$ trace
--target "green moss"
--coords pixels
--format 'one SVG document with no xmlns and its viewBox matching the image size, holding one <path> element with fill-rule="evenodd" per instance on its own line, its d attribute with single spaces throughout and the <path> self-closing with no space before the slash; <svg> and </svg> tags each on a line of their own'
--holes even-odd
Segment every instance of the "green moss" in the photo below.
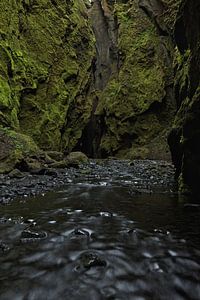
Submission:
<svg viewBox="0 0 200 300">
<path fill-rule="evenodd" d="M 38 147 L 32 139 L 28 136 L 17 132 L 9 129 L 10 128 L 1 128 L 0 131 L 12 139 L 12 142 L 16 148 L 17 149 L 21 151 L 25 154 L 33 154 L 38 151 Z"/>
<path fill-rule="evenodd" d="M 162 0 L 162 2 L 164 9 L 163 13 L 158 17 L 159 21 L 163 22 L 170 32 L 173 32 L 175 23 L 177 19 L 177 14 L 179 10 L 180 6 L 183 1 L 181 0 Z"/>
<path fill-rule="evenodd" d="M 171 58 L 168 54 L 173 52 L 169 36 L 160 36 L 153 21 L 138 7 L 137 1 L 128 1 L 124 3 L 117 1 L 110 3 L 114 16 L 118 21 L 119 29 L 118 34 L 119 72 L 113 73 L 103 93 L 93 90 L 91 68 L 95 54 L 95 40 L 88 18 L 84 1 L 40 0 L 15 0 L 11 1 L 1 0 L 0 6 L 0 125 L 8 127 L 31 137 L 41 149 L 57 150 L 69 152 L 74 148 L 81 137 L 83 130 L 90 119 L 94 101 L 99 97 L 99 104 L 95 114 L 104 118 L 105 126 L 100 148 L 110 154 L 116 154 L 128 149 L 132 151 L 149 143 L 156 135 L 167 127 L 171 119 L 166 89 L 172 82 Z M 160 108 L 154 111 L 155 118 L 151 118 L 152 109 L 156 104 Z M 151 133 L 147 123 L 153 119 L 151 126 Z M 166 109 L 166 115 L 160 114 L 162 109 Z M 144 117 L 148 122 L 144 123 Z"/>
<path fill-rule="evenodd" d="M 37 146 L 34 142 L 30 137 L 23 134 L 18 133 L 8 128 L 1 128 L 0 131 L 0 141 L 1 139 L 0 148 L 0 173 L 6 173 L 11 171 L 16 165 L 18 163 L 25 157 L 34 155 L 38 155 L 40 152 L 39 148 Z"/>
<path fill-rule="evenodd" d="M 4 79 L 0 77 L 0 109 L 5 109 L 10 107 L 11 103 L 11 92 L 10 87 L 7 81 Z"/>
<path fill-rule="evenodd" d="M 80 99 L 80 94 L 84 95 L 90 75 L 89 71 L 94 54 L 94 37 L 88 22 L 84 1 L 71 1 L 68 4 L 66 1 L 56 0 L 54 4 L 50 1 L 46 0 L 42 1 L 12 1 L 8 3 L 6 0 L 2 0 L 0 4 L 0 97 L 0 107 L 5 108 L 3 112 L 1 110 L 0 119 L 1 124 L 17 129 L 20 128 L 22 132 L 31 136 L 37 142 L 39 146 L 45 149 L 49 149 L 72 148 L 75 142 L 71 143 L 71 138 L 66 138 L 65 127 L 71 120 L 71 106 L 76 114 L 73 118 L 79 117 L 79 109 L 83 109 L 85 101 L 76 104 Z M 74 132 L 82 130 L 81 126 L 82 124 L 76 121 L 72 127 L 72 137 L 74 137 Z"/>
<path fill-rule="evenodd" d="M 127 152 L 133 151 L 137 150 L 130 150 L 142 147 L 151 142 L 152 136 L 159 134 L 169 126 L 173 116 L 173 106 L 166 108 L 165 104 L 173 100 L 167 96 L 166 88 L 173 80 L 172 66 L 173 46 L 169 37 L 160 37 L 153 21 L 139 8 L 137 3 L 132 3 L 128 2 L 127 4 L 120 3 L 116 3 L 114 9 L 119 25 L 118 40 L 119 56 L 120 60 L 119 64 L 120 66 L 118 74 L 113 74 L 107 86 L 100 97 L 100 99 L 96 114 L 99 115 L 105 115 L 106 131 L 101 142 L 101 149 L 109 153 L 124 153 L 124 147 Z M 151 122 L 151 107 L 155 105 L 162 107 L 162 103 L 165 103 L 162 109 L 165 110 L 165 120 L 168 119 L 168 123 L 161 120 L 155 111 L 155 116 L 156 122 Z M 141 117 L 144 113 L 147 121 L 145 127 Z"/>
<path fill-rule="evenodd" d="M 182 102 L 183 98 L 186 98 L 187 94 L 188 87 L 189 81 L 189 71 L 190 67 L 191 53 L 189 49 L 187 49 L 182 55 L 176 47 L 176 49 L 174 59 L 174 69 L 176 69 L 176 74 L 174 82 L 174 85 L 175 89 L 178 93 L 180 99 L 177 100 L 180 102 Z"/>
</svg>

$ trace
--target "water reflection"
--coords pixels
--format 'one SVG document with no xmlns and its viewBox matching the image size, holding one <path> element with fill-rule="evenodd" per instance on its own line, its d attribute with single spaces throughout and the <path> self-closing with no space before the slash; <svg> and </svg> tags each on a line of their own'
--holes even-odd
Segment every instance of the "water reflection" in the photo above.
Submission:
<svg viewBox="0 0 200 300">
<path fill-rule="evenodd" d="M 200 221 L 200 209 L 171 194 L 132 195 L 131 191 L 129 186 L 112 186 L 89 184 L 71 184 L 62 190 L 39 197 L 23 200 L 16 200 L 9 206 L 1 207 L 0 232 L 0 254 L 0 299 L 26 299 L 30 300 L 47 299 L 92 299 L 176 299 L 200 299 L 200 253 L 199 249 L 200 243 L 199 229 Z"/>
</svg>

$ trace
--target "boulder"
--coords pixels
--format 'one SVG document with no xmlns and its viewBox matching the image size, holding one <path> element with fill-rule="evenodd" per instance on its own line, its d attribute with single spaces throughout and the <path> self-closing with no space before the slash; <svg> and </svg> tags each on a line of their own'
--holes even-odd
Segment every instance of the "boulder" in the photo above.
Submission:
<svg viewBox="0 0 200 300">
<path fill-rule="evenodd" d="M 20 165 L 22 161 L 26 158 L 30 156 L 38 156 L 41 152 L 33 140 L 28 136 L 14 131 L 6 128 L 2 129 L 0 129 L 0 173 L 8 173 L 14 169 L 17 168 L 17 165 Z M 21 171 L 25 171 L 22 168 Z"/>
<path fill-rule="evenodd" d="M 58 151 L 46 151 L 46 154 L 52 159 L 56 161 L 60 161 L 63 160 L 63 153 Z"/>
<path fill-rule="evenodd" d="M 67 157 L 68 165 L 79 165 L 85 163 L 89 162 L 88 161 L 88 157 L 83 153 L 78 151 L 76 152 L 71 152 Z"/>
</svg>

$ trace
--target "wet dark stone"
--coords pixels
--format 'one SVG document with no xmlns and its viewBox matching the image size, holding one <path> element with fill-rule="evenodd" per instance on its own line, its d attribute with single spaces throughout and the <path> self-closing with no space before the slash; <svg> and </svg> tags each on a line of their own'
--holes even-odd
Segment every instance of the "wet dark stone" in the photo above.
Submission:
<svg viewBox="0 0 200 300">
<path fill-rule="evenodd" d="M 7 218 L 3 217 L 4 218 L 0 218 L 0 224 L 7 222 Z"/>
<path fill-rule="evenodd" d="M 0 199 L 0 203 L 3 205 L 8 205 L 10 201 L 11 203 L 12 199 L 12 196 L 9 194 L 7 194 L 6 197 L 1 197 Z"/>
<path fill-rule="evenodd" d="M 99 256 L 98 254 L 90 252 L 86 253 L 83 253 L 80 258 L 80 262 L 83 267 L 87 269 L 89 269 L 93 267 L 105 267 L 106 265 L 106 261 Z"/>
<path fill-rule="evenodd" d="M 0 240 L 0 249 L 2 252 L 6 252 L 10 250 L 10 248 L 7 244 Z"/>
<path fill-rule="evenodd" d="M 26 239 L 43 239 L 47 237 L 47 233 L 45 232 L 39 232 L 28 230 L 24 230 L 21 235 L 21 238 Z"/>
<path fill-rule="evenodd" d="M 88 232 L 85 230 L 80 228 L 76 228 L 71 234 L 71 236 L 84 236 L 89 237 L 89 232 Z"/>
<path fill-rule="evenodd" d="M 46 169 L 47 168 L 41 168 L 39 169 L 35 169 L 30 171 L 30 174 L 35 175 L 45 175 Z"/>
<path fill-rule="evenodd" d="M 24 191 L 16 191 L 19 196 L 23 196 L 24 195 Z"/>
<path fill-rule="evenodd" d="M 77 163 L 75 162 L 69 162 L 68 165 L 69 168 L 73 168 L 78 169 L 80 168 L 80 166 L 78 162 Z"/>
<path fill-rule="evenodd" d="M 106 287 L 102 290 L 103 297 L 105 297 L 105 299 L 112 300 L 113 300 L 117 299 L 116 295 L 116 291 L 115 291 L 114 287 L 108 287 L 110 286 Z"/>
<path fill-rule="evenodd" d="M 45 175 L 54 177 L 58 177 L 58 172 L 56 170 L 52 169 L 46 169 L 45 171 Z"/>
</svg>

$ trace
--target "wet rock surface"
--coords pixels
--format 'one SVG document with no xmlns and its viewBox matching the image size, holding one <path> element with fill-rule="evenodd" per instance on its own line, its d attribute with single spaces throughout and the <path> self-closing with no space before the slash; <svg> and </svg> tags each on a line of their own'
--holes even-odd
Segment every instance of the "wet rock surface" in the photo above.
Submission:
<svg viewBox="0 0 200 300">
<path fill-rule="evenodd" d="M 191 0 L 193 1 L 181 1 L 182 5 L 177 17 L 177 18 L 174 28 L 174 38 L 177 45 L 177 61 L 175 67 L 175 80 L 174 85 L 177 107 L 177 112 L 171 132 L 168 139 L 172 156 L 172 158 L 177 170 L 177 178 L 179 175 L 179 190 L 183 193 L 187 194 L 190 193 L 199 194 L 200 170 L 200 129 L 200 74 L 200 19 L 199 17 L 200 5 L 199 1 Z"/>
<path fill-rule="evenodd" d="M 80 265 L 77 266 L 77 270 L 85 268 L 85 269 L 89 269 L 93 267 L 105 267 L 106 265 L 106 261 L 101 258 L 98 254 L 91 252 L 88 252 L 81 254 L 80 259 Z"/>
<path fill-rule="evenodd" d="M 38 194 L 43 194 L 53 189 L 73 183 L 83 184 L 86 183 L 94 183 L 100 186 L 109 186 L 114 185 L 129 186 L 132 193 L 151 193 L 154 191 L 165 192 L 174 191 L 175 184 L 173 179 L 174 175 L 174 171 L 173 166 L 169 163 L 164 161 L 138 160 L 131 161 L 129 160 L 116 160 L 109 159 L 105 160 L 91 160 L 81 165 L 75 164 L 70 165 L 66 168 L 42 168 L 37 171 L 29 172 L 22 172 L 16 169 L 7 175 L 0 175 L 0 203 L 6 204 L 17 196 L 24 196 L 22 197 L 34 196 Z"/>
</svg>

